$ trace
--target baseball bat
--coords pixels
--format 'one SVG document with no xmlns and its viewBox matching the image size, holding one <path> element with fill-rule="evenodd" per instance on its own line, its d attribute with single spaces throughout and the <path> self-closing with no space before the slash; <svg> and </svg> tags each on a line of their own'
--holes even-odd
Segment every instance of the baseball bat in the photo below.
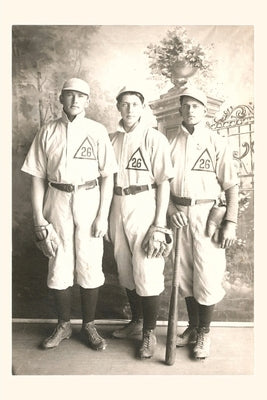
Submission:
<svg viewBox="0 0 267 400">
<path fill-rule="evenodd" d="M 168 365 L 173 365 L 175 361 L 176 351 L 177 324 L 178 314 L 178 286 L 179 288 L 178 279 L 178 274 L 180 263 L 180 252 L 181 232 L 182 228 L 176 230 L 175 253 L 173 270 L 173 274 L 171 294 L 169 309 L 168 325 L 167 334 L 166 348 L 165 359 L 165 363 Z"/>
</svg>

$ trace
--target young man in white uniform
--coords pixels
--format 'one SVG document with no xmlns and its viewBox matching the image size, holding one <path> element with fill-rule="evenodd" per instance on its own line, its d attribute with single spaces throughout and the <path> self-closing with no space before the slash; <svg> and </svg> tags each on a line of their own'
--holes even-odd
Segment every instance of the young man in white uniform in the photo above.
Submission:
<svg viewBox="0 0 267 400">
<path fill-rule="evenodd" d="M 82 331 L 90 347 L 96 350 L 104 350 L 107 342 L 97 333 L 94 322 L 99 287 L 104 283 L 104 276 L 102 271 L 103 237 L 107 230 L 107 221 L 113 190 L 113 177 L 117 169 L 117 165 L 112 146 L 106 130 L 103 125 L 85 117 L 85 110 L 89 104 L 90 89 L 86 81 L 73 77 L 64 83 L 60 97 L 60 101 L 63 106 L 62 117 L 43 126 L 34 139 L 23 166 L 21 170 L 33 176 L 31 193 L 33 212 L 33 218 L 37 244 L 49 259 L 47 285 L 54 293 L 58 317 L 58 325 L 50 337 L 44 340 L 43 345 L 45 349 L 56 347 L 64 339 L 70 337 L 72 332 L 70 320 L 71 306 L 71 288 L 76 282 L 80 287 L 83 321 Z M 98 177 L 101 181 L 99 187 Z"/>
<path fill-rule="evenodd" d="M 180 252 L 181 256 L 181 264 L 179 278 L 180 292 L 185 298 L 189 319 L 189 325 L 183 334 L 177 337 L 177 346 L 183 346 L 189 343 L 196 343 L 194 350 L 195 359 L 206 358 L 209 354 L 210 342 L 209 329 L 214 307 L 224 296 L 224 291 L 222 284 L 226 264 L 225 259 L 225 248 L 234 244 L 238 209 L 238 176 L 233 162 L 232 151 L 227 139 L 206 128 L 204 118 L 206 113 L 207 99 L 204 93 L 194 88 L 187 88 L 180 96 L 180 111 L 183 120 L 177 132 L 170 140 L 171 154 L 175 172 L 175 176 L 171 183 L 171 194 L 168 212 L 172 225 L 178 229 L 182 229 L 182 235 Z M 216 212 L 220 212 L 221 208 L 213 209 L 223 191 L 225 194 L 227 207 L 225 216 L 219 231 L 219 237 L 207 235 L 207 231 L 213 222 L 208 222 L 211 209 Z"/>
<path fill-rule="evenodd" d="M 163 134 L 150 127 L 143 121 L 142 116 L 144 109 L 144 94 L 135 86 L 126 86 L 119 93 L 117 97 L 117 107 L 122 117 L 117 130 L 112 136 L 112 142 L 119 167 L 119 170 L 115 177 L 115 185 L 110 217 L 110 237 L 114 245 L 114 253 L 117 264 L 120 284 L 125 287 L 130 305 L 132 316 L 131 322 L 121 329 L 114 331 L 113 336 L 117 338 L 124 338 L 139 334 L 143 331 L 143 340 L 138 355 L 141 359 L 152 357 L 156 347 L 156 337 L 154 333 L 157 319 L 159 304 L 159 295 L 164 289 L 164 260 L 163 256 L 165 239 L 164 229 L 166 225 L 166 215 L 169 199 L 169 181 L 173 176 L 173 170 L 170 159 L 169 143 Z M 153 244 L 145 246 L 144 239 L 151 226 L 156 229 L 153 235 Z"/>
</svg>

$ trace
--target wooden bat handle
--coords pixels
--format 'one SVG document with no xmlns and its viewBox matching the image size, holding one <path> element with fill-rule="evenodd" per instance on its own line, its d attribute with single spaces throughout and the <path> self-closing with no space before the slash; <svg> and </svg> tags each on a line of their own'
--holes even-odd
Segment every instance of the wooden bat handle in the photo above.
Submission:
<svg viewBox="0 0 267 400">
<path fill-rule="evenodd" d="M 169 308 L 169 312 L 168 325 L 166 346 L 165 363 L 168 365 L 173 365 L 175 361 L 176 351 L 177 324 L 178 314 L 178 274 L 180 263 L 180 252 L 181 232 L 182 228 L 176 230 L 175 253 L 173 272 L 172 288 Z"/>
</svg>

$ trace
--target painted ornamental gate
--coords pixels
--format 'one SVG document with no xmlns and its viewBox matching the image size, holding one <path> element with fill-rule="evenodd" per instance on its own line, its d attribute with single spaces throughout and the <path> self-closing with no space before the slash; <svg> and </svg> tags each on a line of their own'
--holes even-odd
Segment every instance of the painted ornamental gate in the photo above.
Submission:
<svg viewBox="0 0 267 400">
<path fill-rule="evenodd" d="M 246 321 L 253 321 L 253 303 L 254 237 L 254 106 L 250 104 L 230 108 L 225 111 L 220 119 L 215 118 L 209 127 L 222 136 L 227 136 L 233 149 L 233 155 L 240 179 L 239 200 L 239 217 L 237 233 L 237 243 L 227 251 L 227 270 L 225 278 L 225 285 L 227 290 L 227 294 L 222 304 L 227 307 L 227 313 L 231 315 L 231 320 Z"/>
<path fill-rule="evenodd" d="M 222 136 L 229 137 L 230 142 L 234 150 L 233 157 L 236 161 L 240 179 L 240 191 L 254 191 L 254 121 L 254 109 L 253 105 L 245 106 L 246 105 L 241 105 L 234 108 L 230 108 L 226 111 L 224 113 L 223 117 L 219 119 L 214 118 L 214 122 L 210 124 L 210 128 L 216 131 Z"/>
</svg>

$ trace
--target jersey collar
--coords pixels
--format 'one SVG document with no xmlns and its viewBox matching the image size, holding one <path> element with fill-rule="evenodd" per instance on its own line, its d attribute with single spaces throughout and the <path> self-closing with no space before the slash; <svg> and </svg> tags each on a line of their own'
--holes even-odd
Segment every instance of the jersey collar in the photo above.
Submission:
<svg viewBox="0 0 267 400">
<path fill-rule="evenodd" d="M 127 132 L 126 131 L 124 128 L 123 124 L 123 120 L 121 119 L 118 124 L 117 131 L 117 132 L 121 132 L 124 133 L 129 134 L 133 132 L 140 131 L 138 130 L 144 126 L 144 122 L 142 118 L 142 116 L 139 121 L 136 125 L 131 131 Z"/>
<path fill-rule="evenodd" d="M 64 111 L 63 109 L 62 112 L 62 118 L 63 122 L 68 124 L 68 123 L 72 124 L 75 123 L 80 120 L 84 118 L 85 116 L 85 111 L 82 112 L 77 115 L 73 121 L 70 121 L 67 116 L 67 115 Z"/>
<path fill-rule="evenodd" d="M 190 133 L 187 129 L 183 124 L 182 122 L 181 126 L 182 132 L 188 135 L 195 137 L 200 135 L 204 135 L 203 134 L 204 129 L 206 132 L 206 126 L 205 121 L 201 121 L 201 122 L 194 126 L 194 131 L 191 135 Z"/>
</svg>

